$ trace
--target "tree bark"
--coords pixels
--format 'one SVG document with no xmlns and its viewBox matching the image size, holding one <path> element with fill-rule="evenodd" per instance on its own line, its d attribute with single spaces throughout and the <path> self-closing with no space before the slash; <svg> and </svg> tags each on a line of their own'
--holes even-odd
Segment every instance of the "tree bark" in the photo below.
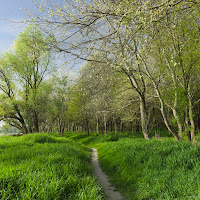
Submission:
<svg viewBox="0 0 200 200">
<path fill-rule="evenodd" d="M 191 142 L 191 133 L 190 135 L 189 130 L 188 117 L 188 109 L 186 109 L 185 112 L 185 117 L 184 115 L 185 119 L 185 131 L 186 137 L 188 142 Z"/>
<path fill-rule="evenodd" d="M 104 134 L 108 133 L 107 132 L 107 125 L 106 114 L 104 112 Z"/>
<path fill-rule="evenodd" d="M 140 98 L 140 107 L 141 121 L 141 125 L 143 134 L 145 139 L 149 140 L 150 138 L 148 130 L 147 117 L 147 112 L 145 102 L 145 97 L 141 95 Z"/>
<path fill-rule="evenodd" d="M 160 108 L 163 118 L 165 124 L 169 132 L 174 136 L 175 140 L 179 140 L 179 138 L 178 134 L 174 131 L 173 131 L 168 122 L 164 109 L 164 102 L 161 96 L 160 92 L 156 83 L 154 79 L 150 73 L 149 71 L 146 63 L 140 55 L 141 60 L 142 59 L 146 73 L 147 73 L 147 75 L 150 79 L 151 80 L 155 91 L 158 96 L 158 98 L 160 102 Z"/>
<path fill-rule="evenodd" d="M 39 132 L 39 128 L 38 117 L 37 113 L 34 109 L 33 113 L 34 117 L 33 121 L 34 119 L 34 132 L 38 132 L 37 133 Z"/>
<path fill-rule="evenodd" d="M 117 129 L 117 119 L 115 114 L 113 115 L 114 121 L 115 134 L 117 134 L 118 130 Z"/>
<path fill-rule="evenodd" d="M 180 119 L 175 108 L 172 108 L 172 111 L 177 123 L 178 127 L 178 132 L 179 138 L 180 138 L 184 137 L 182 135 L 182 125 L 180 121 Z"/>
<path fill-rule="evenodd" d="M 98 135 L 99 133 L 99 121 L 97 113 L 96 115 L 96 131 Z"/>
<path fill-rule="evenodd" d="M 175 89 L 176 91 L 175 92 L 174 107 L 172 109 L 173 114 L 176 120 L 178 127 L 179 134 L 179 138 L 182 138 L 182 126 L 179 116 L 177 112 L 178 97 L 178 96 L 176 88 Z"/>
<path fill-rule="evenodd" d="M 191 128 L 191 133 L 190 131 L 191 136 L 191 140 L 194 141 L 195 139 L 195 125 L 193 117 L 193 112 L 192 103 L 192 99 L 190 91 L 190 84 L 188 87 L 188 97 L 189 109 L 188 107 L 189 111 L 189 117 Z"/>
<path fill-rule="evenodd" d="M 87 118 L 86 120 L 86 124 L 87 136 L 89 136 L 90 135 L 89 130 L 89 123 Z"/>
</svg>

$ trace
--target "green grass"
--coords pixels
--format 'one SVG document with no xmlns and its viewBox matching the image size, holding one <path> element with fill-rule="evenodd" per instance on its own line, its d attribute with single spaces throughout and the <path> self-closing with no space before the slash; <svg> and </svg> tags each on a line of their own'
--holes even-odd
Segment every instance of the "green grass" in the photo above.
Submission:
<svg viewBox="0 0 200 200">
<path fill-rule="evenodd" d="M 151 199 L 160 200 L 171 200 L 175 199 L 180 200 L 200 200 L 200 146 L 196 146 L 186 142 L 187 141 L 181 141 L 177 142 L 169 138 L 164 138 L 160 141 L 154 139 L 146 142 L 144 139 L 120 138 L 116 141 L 106 141 L 105 137 L 93 136 L 88 137 L 79 135 L 75 135 L 70 137 L 77 141 L 82 142 L 87 145 L 90 145 L 97 148 L 100 163 L 105 172 L 111 177 L 111 181 L 116 187 L 125 197 L 125 199 L 138 200 L 153 200 Z"/>
<path fill-rule="evenodd" d="M 65 138 L 54 135 L 40 134 L 32 134 L 34 135 L 29 135 L 18 137 L 5 136 L 0 138 L 0 199 L 5 200 L 11 199 L 28 200 L 57 200 L 65 199 L 78 200 L 100 200 L 105 199 L 101 189 L 92 174 L 92 168 L 90 164 L 90 158 L 91 154 L 90 149 Z"/>
</svg>

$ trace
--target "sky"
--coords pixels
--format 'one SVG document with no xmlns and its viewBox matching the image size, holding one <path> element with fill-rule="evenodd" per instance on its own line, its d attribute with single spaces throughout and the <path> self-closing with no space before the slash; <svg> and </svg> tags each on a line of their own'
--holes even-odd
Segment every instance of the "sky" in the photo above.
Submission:
<svg viewBox="0 0 200 200">
<path fill-rule="evenodd" d="M 0 9 L 0 54 L 6 51 L 7 51 L 17 38 L 17 35 L 21 32 L 22 32 L 25 26 L 24 24 L 19 23 L 15 23 L 15 22 L 27 19 L 27 16 L 25 11 L 26 9 L 31 10 L 34 8 L 34 4 L 33 4 L 32 0 L 1 0 Z M 70 70 L 66 73 L 68 73 L 72 76 L 74 72 L 73 70 Z M 42 0 L 33 0 L 37 3 L 41 3 Z M 4 123 L 5 122 L 0 121 L 0 128 Z"/>
<path fill-rule="evenodd" d="M 28 18 L 25 11 L 26 9 L 30 10 L 34 10 L 34 5 L 32 1 L 32 0 L 2 0 L 0 6 L 0 54 L 1 54 L 9 49 L 12 44 L 13 46 L 15 40 L 17 39 L 17 35 L 21 32 L 22 32 L 26 25 L 22 23 L 15 23 L 27 19 L 29 19 Z M 60 59 L 56 61 L 56 65 L 59 67 L 57 73 L 57 75 L 65 73 L 68 75 L 69 80 L 74 80 L 77 76 L 77 71 L 79 71 L 79 67 L 84 64 L 83 63 L 82 61 L 75 64 L 68 63 L 66 66 L 63 66 L 59 63 L 63 63 L 64 59 Z M 39 4 L 43 1 L 41 0 L 34 0 L 34 1 Z M 0 121 L 0 127 L 5 124 L 3 121 Z"/>
<path fill-rule="evenodd" d="M 32 0 L 3 0 L 1 1 L 0 10 L 0 52 L 3 52 L 9 49 L 9 48 L 13 43 L 16 38 L 17 38 L 17 34 L 19 34 L 23 29 L 24 25 L 16 23 L 14 23 L 14 21 L 19 21 L 27 18 L 25 11 L 26 7 L 28 9 L 32 9 L 33 7 L 33 5 Z M 36 2 L 41 2 L 41 0 L 37 0 Z M 13 21 L 13 22 L 9 22 L 9 21 Z"/>
<path fill-rule="evenodd" d="M 28 19 L 28 18 L 25 11 L 26 9 L 31 10 L 35 9 L 34 8 L 34 3 L 30 0 L 2 0 L 0 7 L 0 54 L 6 51 L 10 48 L 11 45 L 13 45 L 15 39 L 17 39 L 17 35 L 21 32 L 22 32 L 25 26 L 23 23 L 15 23 L 15 22 L 23 20 Z M 77 70 L 78 69 L 80 64 L 75 64 L 75 69 L 72 70 L 70 66 L 69 69 L 69 73 L 73 74 L 73 70 Z M 42 0 L 33 0 L 38 4 L 42 4 Z M 58 3 L 59 0 L 57 0 Z"/>
<path fill-rule="evenodd" d="M 25 10 L 26 8 L 31 9 L 33 4 L 31 0 L 3 0 L 2 2 L 1 0 L 0 13 L 0 53 L 7 51 L 14 42 L 14 41 L 17 37 L 17 33 L 18 35 L 23 29 L 22 27 L 20 28 L 21 25 L 14 23 L 8 22 L 11 21 L 18 21 L 22 20 L 26 18 Z M 4 125 L 4 121 L 0 121 L 0 126 Z"/>
</svg>

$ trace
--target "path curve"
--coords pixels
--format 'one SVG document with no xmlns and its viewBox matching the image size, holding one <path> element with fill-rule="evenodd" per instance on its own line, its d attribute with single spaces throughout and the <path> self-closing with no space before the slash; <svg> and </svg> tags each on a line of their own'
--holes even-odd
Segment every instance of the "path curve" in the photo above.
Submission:
<svg viewBox="0 0 200 200">
<path fill-rule="evenodd" d="M 116 191 L 115 187 L 111 185 L 108 179 L 108 177 L 102 170 L 99 164 L 98 159 L 97 150 L 95 148 L 91 148 L 92 150 L 92 163 L 94 171 L 94 173 L 97 177 L 99 182 L 105 193 L 108 199 L 109 200 L 121 200 L 123 199 L 121 194 L 117 191 Z"/>
</svg>

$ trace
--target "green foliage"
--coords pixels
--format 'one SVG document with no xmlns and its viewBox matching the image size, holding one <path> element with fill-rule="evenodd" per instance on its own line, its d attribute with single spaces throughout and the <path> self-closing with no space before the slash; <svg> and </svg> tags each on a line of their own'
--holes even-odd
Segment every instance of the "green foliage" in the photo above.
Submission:
<svg viewBox="0 0 200 200">
<path fill-rule="evenodd" d="M 16 133 L 20 131 L 14 127 L 11 126 L 7 124 L 4 124 L 0 129 L 2 133 L 6 134 L 11 133 Z"/>
<path fill-rule="evenodd" d="M 0 162 L 0 167 L 1 171 L 0 178 L 0 199 L 4 200 L 9 199 L 20 199 L 24 200 L 33 199 L 49 199 L 47 200 L 64 199 L 97 200 L 104 199 L 101 189 L 96 182 L 94 178 L 91 174 L 92 169 L 90 165 L 90 149 L 82 146 L 83 145 L 78 145 L 74 142 L 64 138 L 55 136 L 55 134 L 34 134 L 32 135 L 28 135 L 17 137 L 6 136 L 0 138 L 0 151 L 1 155 Z"/>
</svg>

